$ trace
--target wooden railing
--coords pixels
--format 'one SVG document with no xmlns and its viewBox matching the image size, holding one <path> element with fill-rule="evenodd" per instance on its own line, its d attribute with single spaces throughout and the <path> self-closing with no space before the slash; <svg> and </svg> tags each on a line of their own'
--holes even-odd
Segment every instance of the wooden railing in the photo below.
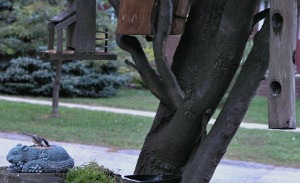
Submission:
<svg viewBox="0 0 300 183">
<path fill-rule="evenodd" d="M 103 31 L 96 31 L 96 48 L 98 47 L 99 49 L 99 47 L 103 49 L 105 51 L 103 52 L 108 52 L 108 30 L 107 28 Z M 102 37 L 97 37 L 97 33 L 104 34 L 104 38 Z M 102 42 L 98 44 L 99 41 L 100 41 Z"/>
</svg>

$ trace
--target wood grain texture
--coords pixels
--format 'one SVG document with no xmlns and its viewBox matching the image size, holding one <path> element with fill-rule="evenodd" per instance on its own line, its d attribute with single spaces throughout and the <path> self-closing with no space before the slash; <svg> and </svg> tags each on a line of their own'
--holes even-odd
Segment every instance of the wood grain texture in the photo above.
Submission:
<svg viewBox="0 0 300 183">
<path fill-rule="evenodd" d="M 156 4 L 154 0 L 120 0 L 120 7 L 118 15 L 118 19 L 117 32 L 118 34 L 133 35 L 153 35 L 152 28 L 152 24 L 153 10 Z M 171 35 L 179 35 L 183 33 L 186 20 L 189 10 L 189 0 L 173 0 L 173 21 L 171 31 Z"/>
<path fill-rule="evenodd" d="M 135 35 L 150 35 L 151 33 L 151 15 L 155 0 L 121 0 L 120 3 L 119 15 L 118 19 L 117 32 L 118 34 Z"/>
<path fill-rule="evenodd" d="M 75 44 L 76 45 L 75 50 L 78 53 L 85 53 L 83 52 L 91 53 L 95 52 L 95 47 L 96 27 L 96 1 L 94 0 L 77 0 L 76 3 L 76 8 L 77 6 L 76 12 L 77 16 L 75 30 L 76 37 Z"/>
<path fill-rule="evenodd" d="M 271 24 L 270 31 L 270 53 L 269 76 L 268 85 L 269 83 L 269 94 L 268 98 L 269 108 L 269 128 L 274 129 L 292 129 L 296 128 L 295 103 L 295 69 L 293 61 L 293 54 L 296 48 L 296 35 L 297 11 L 296 0 L 271 0 L 270 17 Z"/>
</svg>

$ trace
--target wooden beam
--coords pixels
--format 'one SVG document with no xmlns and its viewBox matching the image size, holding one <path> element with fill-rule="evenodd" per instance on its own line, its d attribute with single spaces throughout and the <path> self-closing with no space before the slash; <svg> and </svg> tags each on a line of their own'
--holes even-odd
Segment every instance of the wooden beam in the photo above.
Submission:
<svg viewBox="0 0 300 183">
<path fill-rule="evenodd" d="M 47 49 L 50 50 L 54 48 L 54 44 L 55 30 L 55 24 L 51 22 L 48 24 L 47 30 L 48 28 L 48 42 Z"/>
<path fill-rule="evenodd" d="M 189 0 L 173 0 L 174 11 L 173 15 L 173 19 L 171 31 L 170 35 L 179 35 L 183 34 L 185 26 L 185 22 L 186 22 L 190 7 L 189 8 L 190 2 Z"/>
<path fill-rule="evenodd" d="M 296 128 L 295 101 L 295 67 L 293 61 L 293 57 L 296 47 L 297 11 L 296 0 L 271 0 L 270 13 L 271 22 L 270 33 L 270 60 L 268 80 L 269 88 L 269 94 L 268 98 L 269 108 L 269 129 L 292 129 Z"/>
<path fill-rule="evenodd" d="M 69 18 L 56 25 L 56 29 L 60 30 L 58 29 L 64 29 L 65 28 L 76 21 L 76 15 L 74 15 Z"/>
<path fill-rule="evenodd" d="M 74 51 L 64 50 L 63 52 L 59 52 L 55 50 L 46 50 L 48 51 L 43 51 L 38 53 L 38 56 L 42 58 L 42 59 L 51 60 L 115 60 L 117 59 L 117 55 L 109 52 L 97 52 L 97 51 L 93 53 L 74 53 Z"/>
<path fill-rule="evenodd" d="M 120 2 L 120 6 L 118 18 L 117 31 L 118 34 L 135 35 L 148 35 L 152 34 L 151 19 L 154 4 L 154 0 L 121 0 Z"/>
<path fill-rule="evenodd" d="M 63 29 L 58 29 L 57 32 L 57 47 L 56 50 L 57 48 L 57 53 L 63 53 Z"/>
</svg>

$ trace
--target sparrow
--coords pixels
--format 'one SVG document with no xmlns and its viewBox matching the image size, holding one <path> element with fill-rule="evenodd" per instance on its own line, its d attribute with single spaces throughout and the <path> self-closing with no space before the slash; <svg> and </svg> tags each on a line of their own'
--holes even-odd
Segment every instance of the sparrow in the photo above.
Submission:
<svg viewBox="0 0 300 183">
<path fill-rule="evenodd" d="M 31 137 L 32 138 L 32 142 L 36 145 L 42 147 L 46 146 L 46 147 L 50 146 L 48 141 L 45 139 L 37 135 L 33 134 L 29 134 L 23 133 L 26 135 Z"/>
</svg>

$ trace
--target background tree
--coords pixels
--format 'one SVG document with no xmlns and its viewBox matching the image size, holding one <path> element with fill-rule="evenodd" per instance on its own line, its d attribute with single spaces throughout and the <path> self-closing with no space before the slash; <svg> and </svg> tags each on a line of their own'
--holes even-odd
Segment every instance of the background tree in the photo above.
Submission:
<svg viewBox="0 0 300 183">
<path fill-rule="evenodd" d="M 26 1 L 20 0 L 4 0 L 0 2 L 0 82 L 0 93 L 16 95 L 50 96 L 52 92 L 53 79 L 54 75 L 53 68 L 50 62 L 43 62 L 42 60 L 36 59 L 38 50 L 45 49 L 47 42 L 47 25 L 51 18 L 60 13 L 64 8 L 66 1 L 50 0 L 30 0 Z M 83 61 L 86 63 L 75 61 L 71 63 L 64 62 L 62 79 L 61 96 L 68 97 L 109 97 L 115 95 L 118 87 L 127 84 L 128 77 L 120 76 L 118 69 L 119 65 L 109 62 L 105 63 L 97 61 Z M 107 0 L 97 0 L 97 30 L 103 30 L 107 28 L 114 31 L 116 24 L 116 18 L 112 8 Z M 109 45 L 109 51 L 115 51 L 118 47 L 110 42 Z M 113 40 L 113 34 L 109 33 L 109 40 Z M 104 37 L 104 33 L 99 33 L 98 37 Z M 26 57 L 15 58 L 21 55 Z"/>
<path fill-rule="evenodd" d="M 47 23 L 54 15 L 58 13 L 63 6 L 64 1 L 48 0 L 38 0 L 40 1 L 32 0 L 25 1 L 21 0 L 5 0 L 0 3 L 0 55 L 5 56 L 6 55 L 10 56 L 27 55 L 31 56 L 35 53 L 39 46 L 46 45 L 47 41 Z"/>
<path fill-rule="evenodd" d="M 146 138 L 134 174 L 182 174 L 182 182 L 209 182 L 215 170 L 237 130 L 257 89 L 267 70 L 269 57 L 269 13 L 268 9 L 255 15 L 257 1 L 249 0 L 242 1 L 236 0 L 190 0 L 190 11 L 186 22 L 185 29 L 176 51 L 172 66 L 167 65 L 164 49 L 170 30 L 170 26 L 172 22 L 172 0 L 160 0 L 158 7 L 158 19 L 151 24 L 155 28 L 153 46 L 157 72 L 152 69 L 138 38 L 128 35 L 117 35 L 116 39 L 119 46 L 131 54 L 134 63 L 126 62 L 138 71 L 148 88 L 161 101 L 149 133 Z M 260 31 L 255 34 L 252 49 L 248 57 L 244 63 L 235 83 L 215 123 L 207 134 L 206 130 L 207 122 L 211 117 L 228 88 L 239 66 L 247 41 L 251 34 L 254 25 L 262 18 L 266 18 L 264 25 Z M 119 8 L 120 0 L 110 0 L 117 13 Z"/>
</svg>

